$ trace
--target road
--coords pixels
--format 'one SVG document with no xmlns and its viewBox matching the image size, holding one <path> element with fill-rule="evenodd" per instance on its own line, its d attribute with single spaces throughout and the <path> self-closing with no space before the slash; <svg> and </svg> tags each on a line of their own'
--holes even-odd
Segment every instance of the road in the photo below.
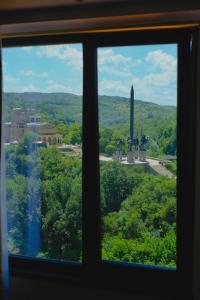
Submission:
<svg viewBox="0 0 200 300">
<path fill-rule="evenodd" d="M 175 177 L 173 173 L 172 173 L 162 165 L 159 162 L 159 160 L 150 158 L 147 158 L 146 161 L 148 164 L 154 171 L 155 172 L 160 175 L 170 177 L 168 178 L 172 178 Z M 108 157 L 101 155 L 100 156 L 100 160 L 103 161 L 112 161 L 113 159 L 112 157 Z M 134 162 L 137 164 L 143 164 L 143 162 L 139 161 Z M 122 163 L 126 164 L 126 161 L 124 157 Z"/>
</svg>

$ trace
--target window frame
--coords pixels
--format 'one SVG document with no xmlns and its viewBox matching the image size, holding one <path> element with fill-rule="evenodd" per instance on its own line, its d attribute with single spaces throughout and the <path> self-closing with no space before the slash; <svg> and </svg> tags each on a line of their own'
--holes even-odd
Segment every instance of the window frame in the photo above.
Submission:
<svg viewBox="0 0 200 300">
<path fill-rule="evenodd" d="M 136 30 L 124 32 L 102 32 L 48 36 L 8 38 L 2 40 L 2 48 L 13 47 L 81 43 L 83 48 L 83 128 L 83 159 L 82 182 L 83 186 L 82 199 L 82 241 L 83 257 L 82 264 L 71 262 L 61 262 L 57 260 L 48 260 L 10 255 L 9 261 L 12 274 L 24 275 L 33 277 L 38 276 L 68 280 L 76 283 L 134 292 L 150 295 L 177 295 L 190 296 L 192 291 L 192 275 L 193 269 L 192 265 L 193 251 L 193 230 L 195 178 L 195 166 L 196 100 L 196 85 L 197 29 L 193 28 L 184 28 Z M 178 65 L 177 96 L 178 100 L 177 111 L 177 240 L 177 270 L 163 267 L 101 261 L 101 230 L 99 174 L 98 115 L 98 91 L 97 48 L 109 46 L 126 46 L 158 44 L 166 44 L 176 42 L 178 51 Z"/>
</svg>

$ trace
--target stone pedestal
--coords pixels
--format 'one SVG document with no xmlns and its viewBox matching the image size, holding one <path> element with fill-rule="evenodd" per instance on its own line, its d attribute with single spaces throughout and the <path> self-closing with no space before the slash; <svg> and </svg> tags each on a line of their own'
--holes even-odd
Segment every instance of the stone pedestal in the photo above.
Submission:
<svg viewBox="0 0 200 300">
<path fill-rule="evenodd" d="M 115 156 L 117 160 L 123 161 L 122 160 L 122 151 L 118 150 L 116 152 L 116 156 Z"/>
<path fill-rule="evenodd" d="M 140 151 L 139 160 L 143 162 L 147 161 L 146 160 L 146 152 L 144 151 Z"/>
<path fill-rule="evenodd" d="M 133 152 L 133 154 L 134 160 L 138 160 L 139 158 L 139 152 L 136 148 Z"/>
<path fill-rule="evenodd" d="M 127 162 L 130 163 L 134 163 L 134 160 L 133 151 L 128 151 L 127 156 Z"/>
</svg>

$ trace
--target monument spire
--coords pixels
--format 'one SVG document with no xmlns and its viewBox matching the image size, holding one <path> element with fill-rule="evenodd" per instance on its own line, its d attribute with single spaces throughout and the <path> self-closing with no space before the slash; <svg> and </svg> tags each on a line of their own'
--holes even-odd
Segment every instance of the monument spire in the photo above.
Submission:
<svg viewBox="0 0 200 300">
<path fill-rule="evenodd" d="M 134 89 L 132 84 L 130 94 L 130 135 L 131 145 L 133 145 L 134 133 Z"/>
</svg>

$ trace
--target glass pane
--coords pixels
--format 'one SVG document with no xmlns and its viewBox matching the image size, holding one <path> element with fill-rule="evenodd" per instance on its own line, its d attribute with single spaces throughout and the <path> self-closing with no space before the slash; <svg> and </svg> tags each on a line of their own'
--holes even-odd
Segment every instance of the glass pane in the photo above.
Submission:
<svg viewBox="0 0 200 300">
<path fill-rule="evenodd" d="M 82 137 L 82 46 L 78 44 L 72 45 L 39 46 L 31 47 L 9 48 L 3 49 L 3 84 L 4 88 L 3 113 L 4 123 L 3 127 L 6 165 L 6 195 L 8 211 L 9 250 L 12 254 L 52 259 L 81 261 L 82 237 L 81 213 L 82 173 L 81 143 Z"/>
<path fill-rule="evenodd" d="M 99 128 L 100 160 L 101 202 L 102 228 L 102 259 L 105 260 L 171 267 L 176 268 L 176 134 L 177 112 L 177 45 L 173 44 L 159 45 L 107 47 L 98 49 Z"/>
</svg>

